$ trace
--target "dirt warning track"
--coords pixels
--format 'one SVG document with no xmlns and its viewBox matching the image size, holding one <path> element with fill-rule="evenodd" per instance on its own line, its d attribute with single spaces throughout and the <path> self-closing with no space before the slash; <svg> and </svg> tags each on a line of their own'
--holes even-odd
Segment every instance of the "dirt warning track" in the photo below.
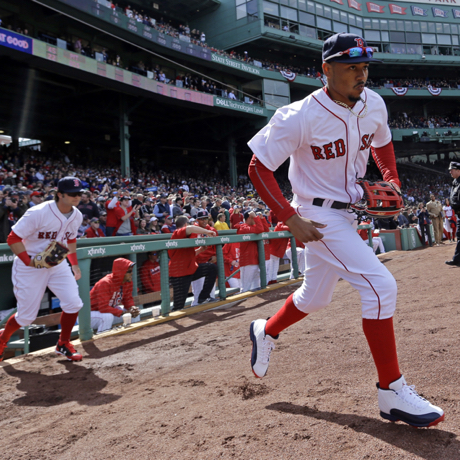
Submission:
<svg viewBox="0 0 460 460">
<path fill-rule="evenodd" d="M 377 402 L 376 373 L 361 327 L 359 295 L 344 281 L 339 282 L 331 304 L 327 309 L 311 315 L 282 334 L 272 355 L 269 372 L 263 380 L 256 379 L 251 372 L 249 361 L 251 349 L 248 333 L 250 321 L 273 315 L 296 286 L 290 286 L 249 298 L 235 305 L 197 314 L 130 333 L 89 342 L 78 347 L 85 357 L 82 363 L 68 363 L 53 355 L 26 357 L 22 362 L 4 363 L 0 369 L 2 460 L 49 460 L 156 459 L 163 460 L 210 459 L 322 459 L 404 459 L 451 460 L 460 459 L 459 371 L 460 347 L 460 299 L 458 292 L 460 268 L 445 266 L 444 261 L 450 258 L 454 249 L 451 244 L 429 249 L 385 254 L 382 260 L 398 281 L 398 301 L 395 324 L 400 366 L 409 384 L 415 384 L 420 394 L 446 411 L 446 421 L 434 428 L 417 430 L 399 423 L 392 424 L 380 418 Z"/>
</svg>

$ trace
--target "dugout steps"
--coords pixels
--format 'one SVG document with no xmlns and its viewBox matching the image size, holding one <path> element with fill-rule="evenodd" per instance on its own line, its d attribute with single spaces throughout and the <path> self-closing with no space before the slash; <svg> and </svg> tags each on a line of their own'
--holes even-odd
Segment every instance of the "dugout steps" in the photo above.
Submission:
<svg viewBox="0 0 460 460">
<path fill-rule="evenodd" d="M 187 307 L 182 310 L 175 312 L 170 312 L 169 316 L 165 317 L 161 316 L 151 317 L 153 307 L 146 308 L 141 311 L 141 321 L 134 323 L 127 327 L 120 326 L 93 336 L 88 342 L 92 341 L 129 333 L 145 327 L 153 326 L 175 320 L 201 312 L 225 307 L 230 304 L 236 304 L 248 298 L 272 291 L 301 282 L 303 277 L 296 279 L 292 279 L 281 280 L 277 283 L 266 287 L 266 288 L 233 295 L 224 300 L 200 305 L 192 307 Z M 0 365 L 7 364 L 9 365 L 22 362 L 29 357 L 38 356 L 43 356 L 49 354 L 54 354 L 55 346 L 46 348 L 17 356 L 16 356 L 0 363 Z M 78 326 L 75 326 L 72 331 L 72 343 L 75 347 L 85 342 L 78 340 Z M 18 351 L 24 349 L 24 338 L 13 342 L 9 342 L 8 349 L 12 349 L 11 345 L 15 346 Z"/>
</svg>

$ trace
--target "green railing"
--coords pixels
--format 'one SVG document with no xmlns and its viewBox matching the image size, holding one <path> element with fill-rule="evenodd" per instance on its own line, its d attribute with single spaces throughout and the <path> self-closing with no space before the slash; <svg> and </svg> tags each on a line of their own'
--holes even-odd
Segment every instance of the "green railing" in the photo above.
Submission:
<svg viewBox="0 0 460 460">
<path fill-rule="evenodd" d="M 261 282 L 261 288 L 265 288 L 267 284 L 265 261 L 264 239 L 290 238 L 294 255 L 296 251 L 295 239 L 290 232 L 266 232 L 259 234 L 253 234 L 237 235 L 231 232 L 233 234 L 220 234 L 216 237 L 198 238 L 190 238 L 179 240 L 169 240 L 154 238 L 148 240 L 134 241 L 129 236 L 129 243 L 124 242 L 118 244 L 102 245 L 78 248 L 77 252 L 79 263 L 82 273 L 82 278 L 78 281 L 80 294 L 84 304 L 79 314 L 79 335 L 81 340 L 91 340 L 93 333 L 91 326 L 90 299 L 90 282 L 91 260 L 105 257 L 128 256 L 130 260 L 136 262 L 137 254 L 153 251 L 158 252 L 160 261 L 161 297 L 161 316 L 169 316 L 171 305 L 169 282 L 169 260 L 167 251 L 202 246 L 216 246 L 216 251 L 218 274 L 218 286 L 220 298 L 224 300 L 227 296 L 225 283 L 224 262 L 222 248 L 224 244 L 247 242 L 252 241 L 257 243 Z M 291 262 L 295 277 L 298 278 L 298 269 L 297 258 L 293 257 Z M 133 271 L 133 288 L 137 293 L 137 272 Z M 121 239 L 126 241 L 126 237 Z"/>
</svg>

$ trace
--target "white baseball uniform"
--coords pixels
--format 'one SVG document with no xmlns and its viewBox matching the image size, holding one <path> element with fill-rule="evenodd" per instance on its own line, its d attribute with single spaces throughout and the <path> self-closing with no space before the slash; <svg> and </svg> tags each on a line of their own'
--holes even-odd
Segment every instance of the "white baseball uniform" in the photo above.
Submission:
<svg viewBox="0 0 460 460">
<path fill-rule="evenodd" d="M 15 256 L 12 271 L 12 280 L 17 301 L 17 307 L 16 320 L 19 325 L 24 326 L 31 324 L 36 318 L 44 293 L 47 286 L 59 298 L 62 310 L 67 313 L 77 313 L 83 305 L 78 292 L 78 286 L 71 269 L 66 260 L 54 267 L 39 269 L 26 266 L 19 258 Z M 68 240 L 75 239 L 79 228 L 82 222 L 82 214 L 77 208 L 73 207 L 73 212 L 68 218 L 60 212 L 55 201 L 46 201 L 29 209 L 23 216 L 12 228 L 15 234 L 22 238 L 26 250 L 31 258 L 45 250 L 52 241 L 57 241 L 65 245 Z"/>
<path fill-rule="evenodd" d="M 331 208 L 332 202 L 354 203 L 362 198 L 363 190 L 356 183 L 356 179 L 364 176 L 371 146 L 379 148 L 391 143 L 391 133 L 388 127 L 386 107 L 381 97 L 367 88 L 360 94 L 364 102 L 357 102 L 351 111 L 335 103 L 323 88 L 303 99 L 277 110 L 270 122 L 247 143 L 256 156 L 269 170 L 274 171 L 290 157 L 289 178 L 294 194 L 293 205 L 299 215 L 327 225 L 319 230 L 325 236 L 319 241 L 308 243 L 305 250 L 306 266 L 304 282 L 294 295 L 293 302 L 299 310 L 308 313 L 321 309 L 330 303 L 335 285 L 340 278 L 347 280 L 360 292 L 362 300 L 362 317 L 369 319 L 384 319 L 392 317 L 395 309 L 397 288 L 394 278 L 357 233 L 355 215 L 349 211 Z M 325 199 L 321 206 L 312 205 L 315 198 Z M 355 114 L 366 116 L 359 119 Z"/>
</svg>

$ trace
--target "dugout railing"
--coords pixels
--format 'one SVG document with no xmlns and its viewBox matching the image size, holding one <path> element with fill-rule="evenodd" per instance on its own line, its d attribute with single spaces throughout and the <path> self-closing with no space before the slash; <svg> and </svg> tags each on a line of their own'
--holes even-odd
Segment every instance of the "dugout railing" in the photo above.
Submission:
<svg viewBox="0 0 460 460">
<path fill-rule="evenodd" d="M 125 257 L 136 263 L 139 255 L 152 251 L 159 253 L 161 285 L 161 316 L 168 317 L 171 309 L 171 301 L 169 281 L 169 264 L 168 251 L 192 247 L 209 246 L 215 246 L 218 272 L 218 292 L 220 299 L 225 300 L 229 292 L 235 292 L 235 289 L 229 291 L 226 287 L 226 280 L 224 270 L 223 245 L 230 243 L 236 243 L 254 241 L 258 246 L 258 258 L 260 270 L 260 285 L 262 289 L 267 286 L 264 241 L 271 239 L 284 238 L 290 238 L 291 242 L 292 254 L 296 254 L 296 246 L 295 239 L 290 232 L 266 232 L 259 234 L 236 235 L 236 231 L 219 232 L 219 236 L 203 238 L 189 238 L 181 240 L 170 240 L 171 235 L 149 235 L 122 237 L 99 238 L 96 245 L 95 239 L 88 239 L 78 240 L 77 253 L 82 276 L 78 282 L 80 296 L 84 305 L 79 314 L 78 321 L 78 335 L 81 341 L 91 340 L 93 333 L 91 326 L 90 291 L 92 286 L 91 273 L 92 261 L 103 258 Z M 6 267 L 10 278 L 13 255 L 7 245 L 0 245 L 0 266 L 6 276 Z M 24 330 L 24 338 L 17 346 L 23 349 L 24 353 L 28 353 L 28 341 L 29 335 L 28 326 Z M 133 275 L 133 295 L 137 297 L 138 287 L 138 271 L 134 270 Z M 294 277 L 298 279 L 298 268 L 297 257 L 292 257 L 291 264 Z M 0 328 L 9 319 L 5 318 L 0 324 Z"/>
</svg>

